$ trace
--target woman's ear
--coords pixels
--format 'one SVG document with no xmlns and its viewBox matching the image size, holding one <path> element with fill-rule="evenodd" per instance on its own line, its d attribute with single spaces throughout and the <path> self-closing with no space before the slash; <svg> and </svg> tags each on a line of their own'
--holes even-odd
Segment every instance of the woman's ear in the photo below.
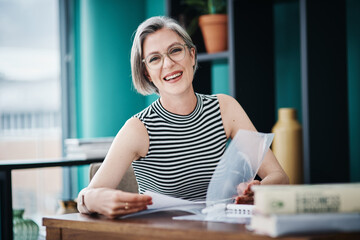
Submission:
<svg viewBox="0 0 360 240">
<path fill-rule="evenodd" d="M 192 65 L 194 69 L 195 66 L 195 50 L 196 52 L 195 48 L 191 48 L 190 51 L 191 58 L 192 60 Z"/>
<path fill-rule="evenodd" d="M 147 71 L 145 70 L 144 76 L 148 79 L 149 82 L 153 82 L 152 81 Z"/>
</svg>

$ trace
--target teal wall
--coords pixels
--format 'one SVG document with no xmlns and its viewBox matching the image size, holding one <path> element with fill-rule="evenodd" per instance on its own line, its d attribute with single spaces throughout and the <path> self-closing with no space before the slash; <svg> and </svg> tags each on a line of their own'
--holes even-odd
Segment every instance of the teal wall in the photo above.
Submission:
<svg viewBox="0 0 360 240">
<path fill-rule="evenodd" d="M 79 58 L 80 62 L 78 71 L 80 71 L 79 86 L 77 90 L 80 101 L 78 107 L 78 112 L 81 116 L 81 122 L 78 123 L 78 135 L 85 138 L 92 137 L 115 136 L 119 129 L 131 115 L 135 114 L 144 107 L 145 99 L 132 89 L 131 79 L 130 62 L 131 37 L 138 24 L 143 20 L 145 10 L 143 7 L 143 1 L 139 0 L 126 1 L 108 0 L 80 0 L 79 13 L 79 34 L 79 50 L 80 48 Z"/>
<path fill-rule="evenodd" d="M 153 16 L 161 16 L 166 14 L 166 10 L 165 8 L 166 4 L 166 0 L 146 0 L 146 4 L 145 8 L 146 14 L 146 18 L 149 18 Z"/>
<path fill-rule="evenodd" d="M 85 138 L 115 136 L 127 119 L 147 106 L 147 98 L 138 94 L 131 84 L 130 54 L 133 34 L 139 24 L 146 19 L 148 15 L 154 14 L 158 11 L 164 11 L 163 1 L 134 0 L 130 1 L 106 0 L 77 0 L 74 4 L 74 34 L 75 42 L 73 51 L 75 55 L 75 88 L 77 121 L 76 126 L 78 138 Z M 77 183 L 77 187 L 71 190 L 76 197 L 78 191 L 87 186 L 89 181 L 88 172 L 88 165 L 71 170 L 77 172 L 70 181 Z"/>
<path fill-rule="evenodd" d="M 225 61 L 215 61 L 212 65 L 211 73 L 212 79 L 211 85 L 212 87 L 211 92 L 212 90 L 212 94 L 217 94 L 221 93 L 225 94 L 229 94 L 229 72 L 228 63 Z"/>
<path fill-rule="evenodd" d="M 300 123 L 302 118 L 301 109 L 301 86 L 300 63 L 300 50 L 299 5 L 299 1 L 279 1 L 274 4 L 274 25 L 275 37 L 274 41 L 275 71 L 275 92 L 276 117 L 279 108 L 288 107 L 295 108 L 297 111 L 297 118 Z"/>
<path fill-rule="evenodd" d="M 356 0 L 347 0 L 347 33 L 348 55 L 348 77 L 349 123 L 350 151 L 350 180 L 353 182 L 360 182 L 360 112 L 360 44 L 360 1 Z"/>
</svg>

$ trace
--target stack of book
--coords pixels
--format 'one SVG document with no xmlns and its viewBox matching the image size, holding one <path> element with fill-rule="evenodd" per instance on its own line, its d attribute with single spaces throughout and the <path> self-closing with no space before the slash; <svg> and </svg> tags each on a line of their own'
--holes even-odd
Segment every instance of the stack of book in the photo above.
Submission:
<svg viewBox="0 0 360 240">
<path fill-rule="evenodd" d="M 360 183 L 348 183 L 346 184 L 327 184 L 305 185 L 291 185 L 255 186 L 252 188 L 254 192 L 254 207 L 251 222 L 247 228 L 261 234 L 265 234 L 274 237 L 292 234 L 299 234 L 341 232 L 360 232 Z"/>
<path fill-rule="evenodd" d="M 105 158 L 106 155 L 111 145 L 114 138 L 112 137 L 107 137 L 105 138 L 99 138 L 77 139 L 73 138 L 69 139 L 65 139 L 64 144 L 65 142 L 65 149 L 66 157 L 71 158 L 80 158 L 84 159 L 99 158 Z"/>
</svg>

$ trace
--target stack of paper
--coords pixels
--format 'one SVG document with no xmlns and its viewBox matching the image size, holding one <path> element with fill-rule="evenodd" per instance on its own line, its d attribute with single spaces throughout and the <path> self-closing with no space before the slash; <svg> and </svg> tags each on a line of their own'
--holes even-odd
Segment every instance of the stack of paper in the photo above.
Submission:
<svg viewBox="0 0 360 240">
<path fill-rule="evenodd" d="M 67 157 L 72 158 L 82 158 L 86 159 L 93 158 L 105 158 L 106 155 L 111 145 L 114 138 L 112 137 L 108 137 L 106 138 L 101 138 L 79 139 L 65 139 L 64 144 L 65 142 L 65 152 Z"/>
</svg>

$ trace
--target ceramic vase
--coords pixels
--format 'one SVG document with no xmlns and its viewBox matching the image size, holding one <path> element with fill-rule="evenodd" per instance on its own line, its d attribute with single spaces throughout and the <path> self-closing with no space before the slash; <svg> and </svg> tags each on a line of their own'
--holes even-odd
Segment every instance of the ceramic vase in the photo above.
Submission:
<svg viewBox="0 0 360 240">
<path fill-rule="evenodd" d="M 280 108 L 278 111 L 278 120 L 272 129 L 272 131 L 275 135 L 272 145 L 272 151 L 287 174 L 290 180 L 290 184 L 303 184 L 303 159 L 302 136 L 302 128 L 297 120 L 296 115 L 296 110 L 292 108 Z"/>
<path fill-rule="evenodd" d="M 39 228 L 37 224 L 32 220 L 23 218 L 24 210 L 25 209 L 14 209 L 13 212 L 13 239 L 16 240 L 37 240 L 39 235 Z"/>
</svg>

